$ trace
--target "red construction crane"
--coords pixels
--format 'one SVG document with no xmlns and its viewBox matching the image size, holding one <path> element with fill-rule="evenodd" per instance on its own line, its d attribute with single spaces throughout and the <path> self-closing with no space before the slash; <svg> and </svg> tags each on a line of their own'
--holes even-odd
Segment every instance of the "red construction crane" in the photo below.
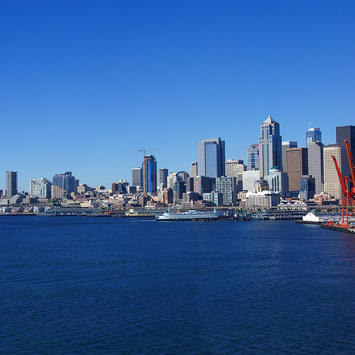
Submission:
<svg viewBox="0 0 355 355">
<path fill-rule="evenodd" d="M 349 146 L 348 141 L 344 140 L 345 145 L 350 169 L 351 177 L 345 176 L 343 177 L 340 169 L 336 159 L 332 154 L 331 157 L 333 159 L 338 176 L 342 190 L 342 221 L 341 228 L 348 228 L 349 226 L 348 222 L 350 217 L 354 215 L 355 198 L 355 171 L 353 159 Z"/>
</svg>

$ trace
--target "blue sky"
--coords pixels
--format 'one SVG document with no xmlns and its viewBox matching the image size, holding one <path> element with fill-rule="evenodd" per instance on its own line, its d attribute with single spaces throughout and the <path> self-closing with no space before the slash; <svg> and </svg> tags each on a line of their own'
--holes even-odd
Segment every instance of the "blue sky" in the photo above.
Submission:
<svg viewBox="0 0 355 355">
<path fill-rule="evenodd" d="M 257 142 L 259 127 L 269 114 L 279 122 L 284 140 L 297 140 L 300 146 L 305 145 L 305 133 L 310 123 L 322 129 L 324 144 L 335 142 L 335 125 L 355 124 L 355 3 L 350 1 L 66 1 L 13 1 L 0 2 L 0 115 L 2 134 L 0 188 L 5 188 L 5 171 L 18 170 L 20 190 L 28 190 L 30 178 L 49 177 L 70 170 L 81 182 L 94 186 L 101 184 L 108 186 L 119 178 L 131 179 L 131 169 L 141 163 L 142 155 L 137 149 L 152 149 L 159 166 L 174 171 L 188 169 L 195 158 L 199 139 L 220 136 L 226 141 L 226 158 L 238 158 L 249 145 Z"/>
</svg>

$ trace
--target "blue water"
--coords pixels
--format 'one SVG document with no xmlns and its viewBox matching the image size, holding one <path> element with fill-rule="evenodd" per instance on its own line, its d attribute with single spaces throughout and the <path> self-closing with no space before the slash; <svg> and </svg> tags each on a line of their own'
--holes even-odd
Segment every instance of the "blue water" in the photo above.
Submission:
<svg viewBox="0 0 355 355">
<path fill-rule="evenodd" d="M 24 353 L 59 354 L 126 354 L 130 353 L 163 354 L 201 353 L 205 354 L 258 353 L 312 353 L 347 354 L 355 352 L 355 236 L 291 222 L 256 221 L 252 222 L 221 221 L 208 223 L 190 222 L 158 222 L 140 219 L 69 217 L 0 217 L 0 354 Z"/>
</svg>

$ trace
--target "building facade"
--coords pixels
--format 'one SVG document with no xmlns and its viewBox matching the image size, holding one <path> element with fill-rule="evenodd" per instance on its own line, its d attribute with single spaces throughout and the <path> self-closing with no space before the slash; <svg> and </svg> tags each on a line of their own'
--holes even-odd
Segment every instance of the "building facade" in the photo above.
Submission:
<svg viewBox="0 0 355 355">
<path fill-rule="evenodd" d="M 259 180 L 260 178 L 260 171 L 258 170 L 254 170 L 249 171 L 249 170 L 243 172 L 243 182 L 242 180 L 243 191 L 254 192 L 255 182 Z"/>
<path fill-rule="evenodd" d="M 318 194 L 324 191 L 324 178 L 323 155 L 323 144 L 320 142 L 311 142 L 307 144 L 308 154 L 308 175 L 311 175 L 315 180 L 315 193 Z"/>
<path fill-rule="evenodd" d="M 142 185 L 142 169 L 141 167 L 137 167 L 132 169 L 132 186 L 137 186 L 141 187 Z"/>
<path fill-rule="evenodd" d="M 301 176 L 300 181 L 300 199 L 307 201 L 310 199 L 314 199 L 313 198 L 315 194 L 315 178 L 309 175 L 304 175 L 306 176 Z"/>
<path fill-rule="evenodd" d="M 53 185 L 55 185 L 63 189 L 69 194 L 73 192 L 76 192 L 76 188 L 79 182 L 72 174 L 72 172 L 66 172 L 63 174 L 56 174 L 53 178 Z"/>
<path fill-rule="evenodd" d="M 214 138 L 210 139 L 204 139 L 198 143 L 198 175 L 216 178 L 225 175 L 225 142 L 219 138 Z"/>
<path fill-rule="evenodd" d="M 308 175 L 308 154 L 306 148 L 291 148 L 286 150 L 287 171 L 288 179 L 288 184 L 289 192 L 294 195 L 299 193 L 300 188 L 300 179 L 302 175 Z"/>
<path fill-rule="evenodd" d="M 320 128 L 309 128 L 306 133 L 306 144 L 313 142 L 320 142 L 322 141 L 321 136 L 321 132 Z"/>
<path fill-rule="evenodd" d="M 282 142 L 282 171 L 285 172 L 287 171 L 287 165 L 286 154 L 286 150 L 292 148 L 297 148 L 297 142 L 293 141 L 286 141 Z"/>
<path fill-rule="evenodd" d="M 247 166 L 247 170 L 259 170 L 259 144 L 253 144 L 249 147 L 248 151 Z"/>
<path fill-rule="evenodd" d="M 32 179 L 30 185 L 30 194 L 35 197 L 37 197 L 43 199 L 47 199 L 51 198 L 51 183 L 48 179 L 44 178 L 41 178 L 37 179 Z"/>
<path fill-rule="evenodd" d="M 190 177 L 194 177 L 198 176 L 198 162 L 192 162 L 190 170 Z"/>
<path fill-rule="evenodd" d="M 349 163 L 347 158 L 347 154 L 345 145 L 344 140 L 348 140 L 349 146 L 353 159 L 355 159 L 355 126 L 338 126 L 340 127 L 336 127 L 336 144 L 342 147 L 342 157 L 343 163 L 342 172 L 343 176 L 350 176 L 350 168 Z"/>
<path fill-rule="evenodd" d="M 265 179 L 267 181 L 270 192 L 271 191 L 279 193 L 282 197 L 286 196 L 288 192 L 288 178 L 287 174 L 278 169 L 272 168 L 274 169 L 271 169 L 268 175 Z"/>
<path fill-rule="evenodd" d="M 144 157 L 144 158 L 142 166 L 142 176 L 143 188 L 144 194 L 151 193 L 153 193 L 157 191 L 157 163 L 153 155 L 148 155 Z"/>
<path fill-rule="evenodd" d="M 270 169 L 274 167 L 280 170 L 282 169 L 282 155 L 281 144 L 282 138 L 280 135 L 280 127 L 278 123 L 272 119 L 270 114 L 267 119 L 263 122 L 260 129 L 259 146 L 259 164 L 260 174 L 262 178 L 268 175 Z"/>
<path fill-rule="evenodd" d="M 236 203 L 237 199 L 238 188 L 237 181 L 237 177 L 218 177 L 217 179 L 216 177 L 216 182 L 215 191 L 222 194 L 223 200 L 222 204 L 226 206 L 230 206 Z"/>
<path fill-rule="evenodd" d="M 214 178 L 209 177 L 205 176 L 198 176 L 193 179 L 194 187 L 194 192 L 195 192 L 202 196 L 204 192 L 205 193 L 212 192 L 214 188 L 216 179 Z"/>
<path fill-rule="evenodd" d="M 342 198 L 342 190 L 336 169 L 331 155 L 333 155 L 336 159 L 340 169 L 343 173 L 344 169 L 344 154 L 342 146 L 334 144 L 330 145 L 324 146 L 323 153 L 324 177 L 324 192 L 336 198 L 341 204 Z"/>
<path fill-rule="evenodd" d="M 159 186 L 161 190 L 162 190 L 167 187 L 168 169 L 164 168 L 160 168 L 162 169 L 159 169 Z"/>
<path fill-rule="evenodd" d="M 6 180 L 6 189 L 7 193 L 6 195 L 8 199 L 9 199 L 14 196 L 18 193 L 17 186 L 17 172 L 11 171 L 7 171 L 6 174 L 7 179 Z"/>
</svg>

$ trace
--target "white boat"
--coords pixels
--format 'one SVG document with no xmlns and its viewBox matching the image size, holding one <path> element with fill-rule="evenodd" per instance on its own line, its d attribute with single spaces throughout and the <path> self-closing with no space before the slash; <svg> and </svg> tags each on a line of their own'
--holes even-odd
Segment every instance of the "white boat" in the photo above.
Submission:
<svg viewBox="0 0 355 355">
<path fill-rule="evenodd" d="M 216 220 L 219 218 L 219 214 L 216 210 L 212 211 L 202 211 L 190 210 L 186 212 L 178 212 L 172 213 L 174 212 L 168 211 L 164 212 L 163 214 L 156 217 L 157 222 L 158 221 L 194 221 L 192 220 L 199 221 L 205 221 Z"/>
</svg>

